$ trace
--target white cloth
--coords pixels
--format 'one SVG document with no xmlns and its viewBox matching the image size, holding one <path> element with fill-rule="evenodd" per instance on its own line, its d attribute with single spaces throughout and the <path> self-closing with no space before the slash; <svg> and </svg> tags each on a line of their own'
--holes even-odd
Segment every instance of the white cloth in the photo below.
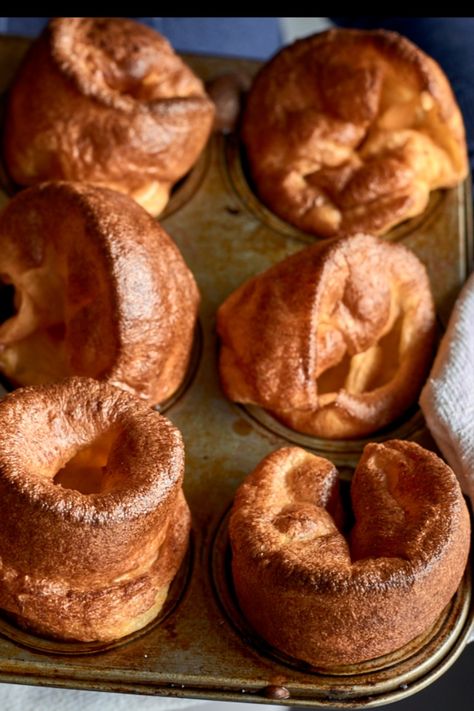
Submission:
<svg viewBox="0 0 474 711">
<path fill-rule="evenodd" d="M 420 405 L 429 429 L 439 448 L 457 476 L 463 491 L 474 505 L 474 272 L 466 283 L 455 305 L 446 331 L 442 339 L 429 377 L 420 395 Z M 474 642 L 474 630 L 469 641 Z"/>
<path fill-rule="evenodd" d="M 465 285 L 456 303 L 447 329 L 443 337 L 431 372 L 420 398 L 420 405 L 429 429 L 441 451 L 457 476 L 464 493 L 468 495 L 474 506 L 474 272 Z"/>
<path fill-rule="evenodd" d="M 185 707 L 191 711 L 224 711 L 249 711 L 268 711 L 269 706 L 261 704 L 252 704 L 250 708 L 247 703 L 231 702 L 216 702 L 159 697 L 155 696 L 141 696 L 128 694 L 85 691 L 6 684 L 0 683 L 0 711 L 182 711 Z M 281 711 L 288 711 L 286 707 L 279 707 Z"/>
<path fill-rule="evenodd" d="M 185 708 L 193 711 L 193 705 L 200 711 L 215 711 L 212 704 L 196 700 L 180 699 L 151 696 L 141 696 L 118 693 L 110 693 L 39 687 L 10 684 L 0 684 L 0 711 L 181 711 Z"/>
</svg>

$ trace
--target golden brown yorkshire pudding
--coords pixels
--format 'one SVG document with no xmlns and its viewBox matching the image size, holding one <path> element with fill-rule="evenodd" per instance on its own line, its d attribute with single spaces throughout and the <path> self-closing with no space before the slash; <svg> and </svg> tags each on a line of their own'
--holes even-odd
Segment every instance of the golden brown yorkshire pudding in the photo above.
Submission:
<svg viewBox="0 0 474 711">
<path fill-rule="evenodd" d="M 199 296 L 196 284 L 177 247 L 157 222 L 130 198 L 117 192 L 83 183 L 50 182 L 25 190 L 15 196 L 0 215 L 0 277 L 4 291 L 10 290 L 11 310 L 0 326 L 0 369 L 12 383 L 19 385 L 46 383 L 71 375 L 84 375 L 108 381 L 154 403 L 162 402 L 178 388 L 186 373 L 192 346 Z"/>
<path fill-rule="evenodd" d="M 181 434 L 171 423 L 133 396 L 88 378 L 72 378 L 53 385 L 24 388 L 9 395 L 0 402 L 0 497 L 4 514 L 0 518 L 0 607 L 16 617 L 20 624 L 42 635 L 85 641 L 117 639 L 144 626 L 157 615 L 165 601 L 169 586 L 180 566 L 188 544 L 190 515 L 182 490 L 184 452 Z"/>
<path fill-rule="evenodd" d="M 425 268 L 413 253 L 404 247 L 367 235 L 358 235 L 327 243 L 320 243 L 293 255 L 243 284 L 219 307 L 217 327 L 221 340 L 220 372 L 223 389 L 232 401 L 260 405 L 294 430 L 325 438 L 347 438 L 364 436 L 390 423 L 415 401 L 431 363 L 435 322 L 434 305 Z"/>
<path fill-rule="evenodd" d="M 289 655 L 318 667 L 358 663 L 395 651 L 430 628 L 454 594 L 462 577 L 468 554 L 470 538 L 469 514 L 454 472 L 434 454 L 411 442 L 395 440 L 366 446 L 352 481 L 351 495 L 355 523 L 347 539 L 340 530 L 337 470 L 330 462 L 296 447 L 280 449 L 264 459 L 238 490 L 230 519 L 233 578 L 240 606 L 255 630 L 272 645 Z"/>
<path fill-rule="evenodd" d="M 394 32 L 335 29 L 299 41 L 279 52 L 259 73 L 251 90 L 243 120 L 242 134 L 252 175 L 261 198 L 279 216 L 303 230 L 323 236 L 337 236 L 364 231 L 382 235 L 400 222 L 425 210 L 431 190 L 454 186 L 466 177 L 468 168 L 463 120 L 448 81 L 438 64 L 408 40 Z"/>
<path fill-rule="evenodd" d="M 153 215 L 158 215 L 166 205 L 171 187 L 192 167 L 205 145 L 213 123 L 214 109 L 202 83 L 174 52 L 166 39 L 150 28 L 128 19 L 112 18 L 55 18 L 26 55 L 9 94 L 4 135 L 4 153 L 9 173 L 16 183 L 25 186 L 52 179 L 85 181 L 112 188 L 130 195 Z"/>
</svg>

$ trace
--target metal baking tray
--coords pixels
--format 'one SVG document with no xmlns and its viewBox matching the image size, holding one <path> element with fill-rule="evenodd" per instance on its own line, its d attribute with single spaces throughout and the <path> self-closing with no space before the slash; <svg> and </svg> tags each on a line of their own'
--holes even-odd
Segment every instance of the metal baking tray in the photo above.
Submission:
<svg viewBox="0 0 474 711">
<path fill-rule="evenodd" d="M 286 658 L 254 636 L 239 611 L 230 581 L 227 517 L 236 487 L 267 453 L 291 441 L 329 457 L 339 466 L 342 480 L 348 480 L 366 440 L 333 443 L 294 433 L 257 408 L 234 405 L 223 397 L 218 382 L 215 313 L 222 301 L 247 278 L 316 240 L 274 217 L 255 196 L 247 180 L 236 135 L 215 135 L 196 166 L 176 189 L 161 221 L 179 246 L 201 289 L 202 301 L 193 363 L 181 394 L 165 407 L 167 416 L 182 430 L 186 445 L 185 493 L 193 514 L 192 546 L 182 570 L 173 584 L 167 606 L 158 620 L 120 643 L 106 645 L 59 643 L 25 634 L 6 619 L 0 620 L 0 681 L 169 696 L 314 706 L 375 706 L 410 695 L 438 678 L 460 655 L 474 626 L 469 569 L 456 595 L 431 630 L 396 653 L 356 666 L 320 671 Z M 433 285 L 441 330 L 445 325 L 455 298 L 468 274 L 472 253 L 471 192 L 468 182 L 458 188 L 433 194 L 425 214 L 394 229 L 387 238 L 400 241 L 413 249 L 427 266 Z M 200 56 L 185 57 L 205 81 L 231 71 L 252 76 L 259 67 L 259 62 Z M 416 407 L 405 418 L 371 439 L 410 438 L 435 448 Z M 29 41 L 5 36 L 0 39 L 0 89 L 4 92 Z M 9 198 L 2 193 L 0 204 Z"/>
</svg>

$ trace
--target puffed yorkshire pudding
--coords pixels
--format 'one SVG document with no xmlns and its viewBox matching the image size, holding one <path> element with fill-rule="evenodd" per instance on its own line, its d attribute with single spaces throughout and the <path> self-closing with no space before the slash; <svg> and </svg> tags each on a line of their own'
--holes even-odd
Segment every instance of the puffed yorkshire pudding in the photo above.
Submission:
<svg viewBox="0 0 474 711">
<path fill-rule="evenodd" d="M 335 29 L 299 41 L 279 52 L 258 74 L 251 90 L 243 119 L 242 135 L 252 175 L 261 198 L 276 214 L 303 230 L 328 237 L 365 231 L 382 235 L 399 222 L 424 212 L 431 190 L 454 186 L 466 177 L 468 169 L 466 143 L 462 117 L 447 79 L 437 63 L 404 37 L 392 32 Z"/>
<path fill-rule="evenodd" d="M 470 540 L 469 514 L 454 472 L 434 454 L 411 442 L 394 440 L 366 446 L 352 481 L 351 495 L 355 523 L 347 539 L 340 530 L 337 470 L 329 461 L 296 447 L 280 449 L 264 459 L 238 490 L 230 519 L 233 579 L 241 609 L 256 631 L 273 646 L 289 655 L 318 667 L 354 664 L 393 652 L 430 628 L 456 591 L 465 569 Z"/>
<path fill-rule="evenodd" d="M 390 423 L 415 401 L 431 363 L 435 321 L 434 305 L 425 268 L 413 253 L 404 247 L 367 235 L 357 235 L 332 242 L 314 245 L 288 258 L 246 282 L 227 298 L 219 309 L 217 327 L 221 339 L 220 372 L 223 389 L 232 401 L 260 405 L 294 430 L 325 438 L 352 438 L 366 435 Z"/>
<path fill-rule="evenodd" d="M 0 516 L 0 607 L 16 617 L 20 624 L 42 635 L 85 641 L 106 641 L 119 638 L 141 628 L 156 616 L 164 604 L 170 584 L 180 566 L 187 548 L 190 525 L 190 515 L 182 490 L 184 467 L 184 449 L 180 433 L 169 421 L 129 394 L 88 378 L 71 378 L 58 384 L 25 388 L 8 395 L 0 403 L 0 497 L 5 515 Z"/>
<path fill-rule="evenodd" d="M 206 94 L 202 83 L 174 52 L 167 40 L 152 29 L 131 20 L 116 18 L 55 18 L 27 53 L 9 93 L 4 134 L 4 154 L 8 170 L 15 183 L 25 186 L 52 179 L 85 181 L 115 189 L 131 196 L 153 215 L 158 215 L 166 205 L 171 187 L 192 167 L 205 145 L 213 124 L 214 106 Z"/>
<path fill-rule="evenodd" d="M 15 196 L 0 215 L 0 277 L 4 291 L 10 290 L 11 311 L 0 326 L 0 369 L 15 386 L 48 383 L 70 375 L 83 375 L 106 380 L 155 404 L 166 399 L 177 389 L 184 377 L 191 352 L 199 298 L 197 286 L 177 247 L 158 223 L 130 198 L 115 191 L 79 183 L 51 182 L 25 190 Z"/>
</svg>

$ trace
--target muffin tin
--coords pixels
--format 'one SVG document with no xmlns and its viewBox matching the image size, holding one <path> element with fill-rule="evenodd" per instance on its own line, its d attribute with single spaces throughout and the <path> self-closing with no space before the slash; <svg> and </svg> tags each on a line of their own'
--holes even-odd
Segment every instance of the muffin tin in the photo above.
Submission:
<svg viewBox="0 0 474 711">
<path fill-rule="evenodd" d="M 281 221 L 262 205 L 249 184 L 236 135 L 215 135 L 196 166 L 175 190 L 161 222 L 179 246 L 200 287 L 202 299 L 192 365 L 180 393 L 161 408 L 184 434 L 187 455 L 185 491 L 193 516 L 192 545 L 160 617 L 143 630 L 114 644 L 60 643 L 26 634 L 5 618 L 0 621 L 0 681 L 170 696 L 315 706 L 374 706 L 412 694 L 440 676 L 461 653 L 474 626 L 469 568 L 458 591 L 433 628 L 396 653 L 363 664 L 321 671 L 286 657 L 255 636 L 238 609 L 229 572 L 228 513 L 237 486 L 266 454 L 290 441 L 328 457 L 339 467 L 343 482 L 348 481 L 366 440 L 328 442 L 292 432 L 257 407 L 245 407 L 229 403 L 222 395 L 218 382 L 215 316 L 219 304 L 243 281 L 317 239 Z M 433 287 L 441 331 L 445 326 L 454 301 L 468 273 L 472 255 L 471 192 L 468 182 L 454 189 L 433 194 L 425 214 L 396 228 L 387 236 L 412 248 L 427 266 Z M 260 64 L 252 61 L 187 55 L 188 62 L 205 81 L 231 71 L 252 76 Z M 370 439 L 409 438 L 435 449 L 419 410 L 415 408 L 402 419 Z M 0 37 L 0 90 L 5 90 L 29 41 L 22 38 Z M 8 199 L 5 190 L 0 197 L 0 204 Z"/>
</svg>

